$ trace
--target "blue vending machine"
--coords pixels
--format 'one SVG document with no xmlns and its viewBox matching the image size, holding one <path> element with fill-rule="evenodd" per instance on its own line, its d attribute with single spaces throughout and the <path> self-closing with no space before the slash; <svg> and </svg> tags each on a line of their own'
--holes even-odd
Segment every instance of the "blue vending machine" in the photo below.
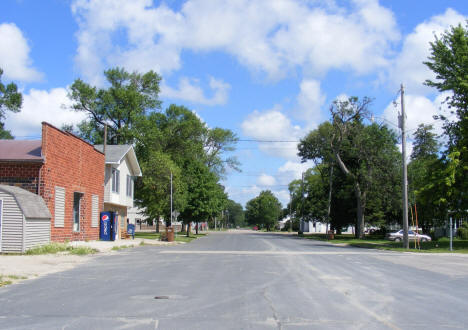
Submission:
<svg viewBox="0 0 468 330">
<path fill-rule="evenodd" d="M 113 212 L 101 212 L 100 215 L 100 239 L 104 241 L 111 241 L 115 240 L 115 232 L 116 224 L 115 213 Z"/>
</svg>

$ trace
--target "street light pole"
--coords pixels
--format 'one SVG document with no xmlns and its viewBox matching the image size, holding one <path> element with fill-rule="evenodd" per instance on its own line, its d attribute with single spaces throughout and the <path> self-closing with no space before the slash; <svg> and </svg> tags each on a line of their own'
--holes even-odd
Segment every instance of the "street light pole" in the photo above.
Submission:
<svg viewBox="0 0 468 330">
<path fill-rule="evenodd" d="M 292 232 L 292 214 L 291 210 L 292 204 L 292 191 L 290 191 L 290 200 L 289 209 L 290 221 L 290 225 L 289 232 L 293 233 Z"/>
</svg>

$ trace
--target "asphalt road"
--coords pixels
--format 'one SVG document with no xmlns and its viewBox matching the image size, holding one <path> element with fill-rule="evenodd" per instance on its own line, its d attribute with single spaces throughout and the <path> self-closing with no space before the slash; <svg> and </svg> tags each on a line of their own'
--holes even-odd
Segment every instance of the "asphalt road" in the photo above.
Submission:
<svg viewBox="0 0 468 330">
<path fill-rule="evenodd" d="M 333 246 L 321 242 L 296 238 L 288 235 L 245 232 L 241 233 L 214 233 L 188 244 L 169 247 L 143 246 L 96 258 L 71 270 L 24 282 L 0 289 L 0 329 L 260 329 L 369 329 L 466 328 L 468 324 L 468 260 L 467 256 L 418 255 Z"/>
</svg>

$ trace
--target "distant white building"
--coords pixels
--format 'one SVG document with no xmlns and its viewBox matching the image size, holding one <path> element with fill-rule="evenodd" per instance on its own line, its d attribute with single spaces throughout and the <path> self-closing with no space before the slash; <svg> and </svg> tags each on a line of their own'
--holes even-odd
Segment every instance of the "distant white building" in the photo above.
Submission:
<svg viewBox="0 0 468 330">
<path fill-rule="evenodd" d="M 300 223 L 300 231 L 301 231 L 305 233 L 321 233 L 325 234 L 327 229 L 326 223 L 301 220 Z M 354 227 L 349 225 L 346 229 L 341 232 L 344 234 L 354 234 Z M 328 226 L 329 230 L 331 226 Z"/>
</svg>

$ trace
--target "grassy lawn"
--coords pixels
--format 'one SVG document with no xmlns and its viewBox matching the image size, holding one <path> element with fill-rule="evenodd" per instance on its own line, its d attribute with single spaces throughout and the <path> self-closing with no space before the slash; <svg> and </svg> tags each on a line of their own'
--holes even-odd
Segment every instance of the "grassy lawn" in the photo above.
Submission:
<svg viewBox="0 0 468 330">
<path fill-rule="evenodd" d="M 201 234 L 195 235 L 197 234 L 191 234 L 188 238 L 185 233 L 178 233 L 174 240 L 177 242 L 190 242 L 195 239 L 205 236 L 207 234 Z M 151 232 L 136 232 L 135 235 L 136 238 L 153 239 L 159 240 L 160 239 L 160 235 L 159 233 Z"/>
<path fill-rule="evenodd" d="M 335 240 L 329 240 L 330 243 L 337 244 L 346 244 L 350 246 L 374 249 L 400 251 L 408 251 L 402 247 L 402 242 L 394 242 L 382 239 L 381 237 L 376 237 L 370 236 L 363 239 L 357 239 L 352 235 L 335 235 Z M 435 241 L 420 243 L 420 249 L 415 248 L 414 242 L 410 242 L 410 247 L 409 251 L 413 252 L 421 252 L 440 253 L 449 252 L 449 238 L 440 238 L 439 240 Z M 468 240 L 462 240 L 454 237 L 453 244 L 453 252 L 458 253 L 468 253 Z M 302 237 L 316 240 L 327 241 L 325 234 L 309 234 L 305 235 L 299 235 Z"/>
<path fill-rule="evenodd" d="M 70 254 L 79 255 L 84 255 L 93 254 L 99 251 L 89 247 L 76 247 L 70 246 L 65 243 L 52 243 L 40 246 L 28 250 L 25 254 L 30 255 L 54 254 L 61 252 L 65 252 Z"/>
<path fill-rule="evenodd" d="M 135 238 L 150 239 L 155 239 L 159 240 L 160 239 L 160 235 L 159 233 L 151 232 L 135 232 Z"/>
</svg>

